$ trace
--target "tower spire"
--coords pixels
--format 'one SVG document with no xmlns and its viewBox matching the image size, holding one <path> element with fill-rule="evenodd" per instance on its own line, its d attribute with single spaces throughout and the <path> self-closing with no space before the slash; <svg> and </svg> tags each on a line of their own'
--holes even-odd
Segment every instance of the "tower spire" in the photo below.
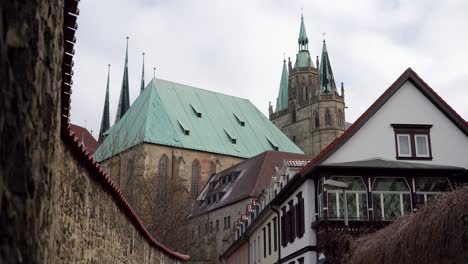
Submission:
<svg viewBox="0 0 468 264">
<path fill-rule="evenodd" d="M 129 91 L 129 87 L 128 66 L 128 41 L 129 37 L 127 35 L 126 40 L 127 38 L 126 50 L 125 61 L 123 77 L 121 90 L 120 94 L 118 107 L 117 111 L 116 120 L 114 121 L 118 122 L 123 116 L 130 107 Z"/>
<path fill-rule="evenodd" d="M 308 50 L 308 38 L 307 36 L 305 27 L 303 14 L 301 14 L 301 20 L 299 36 L 298 41 L 299 47 L 299 51 L 306 50 Z"/>
<path fill-rule="evenodd" d="M 98 138 L 98 143 L 102 143 L 104 139 L 104 134 L 110 127 L 109 107 L 109 86 L 110 80 L 109 82 L 110 76 L 110 64 L 108 64 L 108 72 L 106 89 L 105 100 L 102 118 L 100 130 Z"/>
<path fill-rule="evenodd" d="M 276 107 L 276 111 L 280 111 L 287 108 L 288 106 L 288 73 L 285 59 L 283 59 L 283 66 L 280 84 L 280 86 L 277 103 Z"/>
<path fill-rule="evenodd" d="M 142 74 L 141 81 L 140 94 L 142 93 L 145 87 L 144 74 L 144 58 L 145 54 L 143 51 L 142 55 L 143 59 L 142 68 Z"/>
<path fill-rule="evenodd" d="M 331 65 L 329 59 L 325 40 L 323 40 L 323 46 L 322 50 L 319 77 L 320 93 L 326 95 L 331 95 L 336 92 L 336 87 L 334 77 L 332 71 Z"/>
</svg>

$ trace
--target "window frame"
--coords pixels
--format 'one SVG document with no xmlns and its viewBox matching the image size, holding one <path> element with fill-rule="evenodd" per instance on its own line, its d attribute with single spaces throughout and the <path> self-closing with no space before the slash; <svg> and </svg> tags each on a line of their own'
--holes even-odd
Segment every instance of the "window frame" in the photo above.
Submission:
<svg viewBox="0 0 468 264">
<path fill-rule="evenodd" d="M 391 124 L 394 130 L 396 157 L 397 160 L 433 160 L 430 132 L 432 125 L 424 124 Z M 409 138 L 410 155 L 401 155 L 400 150 L 399 137 L 403 136 L 408 134 Z M 423 136 L 426 138 L 427 155 L 421 154 L 417 152 L 416 138 Z"/>
</svg>

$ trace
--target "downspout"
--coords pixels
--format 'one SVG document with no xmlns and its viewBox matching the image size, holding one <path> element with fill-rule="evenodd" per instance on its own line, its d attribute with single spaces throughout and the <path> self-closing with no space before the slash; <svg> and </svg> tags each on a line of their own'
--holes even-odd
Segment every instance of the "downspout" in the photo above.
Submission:
<svg viewBox="0 0 468 264">
<path fill-rule="evenodd" d="M 278 245 L 278 259 L 277 263 L 279 264 L 281 259 L 281 249 L 282 245 L 281 242 L 281 238 L 280 233 L 281 235 L 280 228 L 280 213 L 279 208 L 280 207 L 271 205 L 271 209 L 276 213 L 277 217 L 277 234 L 274 234 L 278 237 L 277 241 Z"/>
</svg>

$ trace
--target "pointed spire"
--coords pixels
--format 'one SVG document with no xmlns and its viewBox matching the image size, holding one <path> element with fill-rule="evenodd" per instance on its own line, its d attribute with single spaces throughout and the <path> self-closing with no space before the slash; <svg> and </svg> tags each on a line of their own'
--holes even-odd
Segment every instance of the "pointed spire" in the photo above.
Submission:
<svg viewBox="0 0 468 264">
<path fill-rule="evenodd" d="M 286 60 L 284 58 L 283 62 L 283 66 L 280 84 L 280 86 L 277 104 L 276 109 L 276 111 L 280 111 L 287 108 L 288 106 L 288 72 L 286 64 Z"/>
<path fill-rule="evenodd" d="M 298 41 L 299 47 L 299 51 L 304 50 L 308 50 L 308 38 L 307 36 L 305 27 L 303 14 L 301 14 L 301 22 L 299 36 Z"/>
<path fill-rule="evenodd" d="M 155 78 L 155 75 L 156 67 L 153 67 L 153 78 Z"/>
<path fill-rule="evenodd" d="M 109 82 L 110 76 L 110 64 L 108 64 L 108 72 L 106 89 L 105 100 L 102 118 L 100 130 L 98 137 L 98 142 L 101 143 L 104 141 L 104 134 L 110 127 L 109 105 L 109 86 L 110 80 Z"/>
<path fill-rule="evenodd" d="M 325 39 L 323 42 L 323 46 L 322 50 L 319 77 L 320 93 L 326 95 L 331 95 L 335 93 L 336 91 L 336 87 L 334 77 L 332 71 L 331 65 L 329 59 Z"/>
<path fill-rule="evenodd" d="M 126 53 L 125 58 L 125 63 L 123 77 L 121 90 L 120 94 L 119 101 L 116 118 L 115 122 L 117 122 L 123 117 L 126 112 L 130 107 L 129 91 L 129 87 L 128 66 L 128 41 L 129 37 L 127 37 Z"/>
<path fill-rule="evenodd" d="M 316 66 L 318 70 L 319 68 L 319 56 L 316 56 Z"/>
<path fill-rule="evenodd" d="M 142 74 L 141 81 L 140 94 L 142 93 L 145 87 L 144 72 L 144 58 L 145 54 L 143 51 L 142 55 L 143 59 L 142 68 Z"/>
</svg>

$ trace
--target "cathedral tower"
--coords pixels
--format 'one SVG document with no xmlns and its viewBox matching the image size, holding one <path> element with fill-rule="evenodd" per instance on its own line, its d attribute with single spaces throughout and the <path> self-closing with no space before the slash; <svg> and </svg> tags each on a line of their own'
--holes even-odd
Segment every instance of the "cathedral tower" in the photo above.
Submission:
<svg viewBox="0 0 468 264">
<path fill-rule="evenodd" d="M 318 154 L 336 138 L 344 132 L 345 128 L 345 114 L 344 89 L 342 84 L 340 95 L 337 90 L 331 66 L 325 41 L 323 43 L 320 65 L 317 56 L 316 65 L 313 64 L 308 47 L 309 41 L 306 32 L 303 15 L 301 21 L 298 42 L 298 50 L 293 68 L 290 58 L 288 60 L 288 66 L 286 69 L 286 61 L 283 61 L 283 68 L 275 111 L 270 113 L 270 120 L 280 129 L 307 154 L 314 156 Z"/>
</svg>

